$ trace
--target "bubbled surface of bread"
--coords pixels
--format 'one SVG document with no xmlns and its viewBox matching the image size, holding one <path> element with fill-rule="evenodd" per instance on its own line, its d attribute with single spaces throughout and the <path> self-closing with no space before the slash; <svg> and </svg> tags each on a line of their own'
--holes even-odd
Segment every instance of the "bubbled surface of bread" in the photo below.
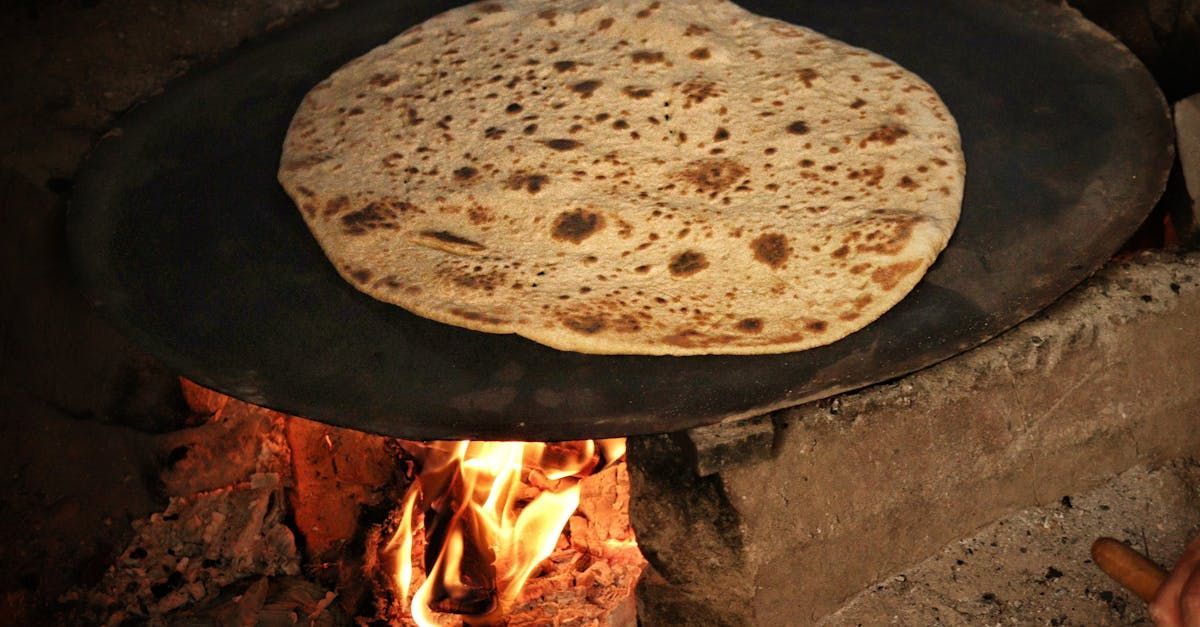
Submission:
<svg viewBox="0 0 1200 627">
<path fill-rule="evenodd" d="M 752 14 L 724 0 L 553 3 L 516 0 L 472 4 L 438 15 L 344 66 L 309 92 L 291 122 L 278 177 L 336 269 L 359 290 L 427 318 L 484 332 L 515 333 L 558 349 L 599 354 L 758 354 L 796 351 L 836 341 L 877 319 L 912 289 L 945 246 L 959 217 L 965 169 L 956 122 L 933 89 L 917 76 L 882 56 L 841 43 L 811 30 Z"/>
</svg>

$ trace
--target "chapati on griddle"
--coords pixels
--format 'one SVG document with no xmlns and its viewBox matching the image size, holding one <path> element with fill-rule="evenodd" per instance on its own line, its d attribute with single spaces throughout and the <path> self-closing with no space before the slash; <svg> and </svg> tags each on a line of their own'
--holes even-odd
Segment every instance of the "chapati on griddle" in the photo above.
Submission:
<svg viewBox="0 0 1200 627">
<path fill-rule="evenodd" d="M 892 61 L 800 27 L 752 14 L 724 0 L 548 3 L 538 0 L 475 3 L 443 13 L 344 66 L 309 92 L 291 123 L 278 176 L 338 272 L 363 292 L 431 319 L 480 331 L 517 334 L 559 349 L 601 354 L 755 354 L 794 351 L 830 343 L 874 321 L 912 289 L 948 241 L 959 216 L 965 168 L 955 121 L 931 87 Z"/>
</svg>

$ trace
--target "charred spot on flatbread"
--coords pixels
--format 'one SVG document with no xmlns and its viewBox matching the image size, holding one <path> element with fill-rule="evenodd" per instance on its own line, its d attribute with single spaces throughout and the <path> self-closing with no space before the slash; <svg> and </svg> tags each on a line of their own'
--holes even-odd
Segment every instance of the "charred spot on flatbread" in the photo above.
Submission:
<svg viewBox="0 0 1200 627">
<path fill-rule="evenodd" d="M 472 240 L 445 230 L 424 230 L 416 234 L 417 242 L 425 246 L 448 252 L 460 254 L 465 253 L 474 253 L 486 250 L 484 245 Z"/>
<path fill-rule="evenodd" d="M 554 138 L 556 139 L 543 140 L 541 143 L 550 148 L 557 151 L 565 151 L 575 149 L 583 145 L 583 143 L 576 140 L 565 138 Z"/>
<path fill-rule="evenodd" d="M 800 120 L 796 120 L 787 125 L 786 130 L 789 133 L 795 135 L 803 135 L 809 133 L 809 127 L 807 122 Z"/>
<path fill-rule="evenodd" d="M 362 235 L 375 230 L 384 229 L 394 230 L 400 227 L 395 221 L 396 215 L 394 211 L 382 203 L 378 202 L 371 202 L 357 210 L 341 215 L 339 221 L 343 232 L 349 235 Z"/>
<path fill-rule="evenodd" d="M 582 209 L 561 213 L 555 221 L 552 230 L 552 237 L 558 240 L 571 242 L 577 244 L 588 238 L 604 227 L 604 219 L 599 213 L 586 211 Z"/>
<path fill-rule="evenodd" d="M 570 85 L 570 90 L 577 94 L 583 98 L 589 98 L 601 86 L 602 82 L 594 79 L 590 79 L 577 82 Z"/>
<path fill-rule="evenodd" d="M 792 253 L 792 249 L 786 236 L 779 233 L 766 233 L 759 236 L 750 242 L 750 247 L 756 260 L 774 269 L 783 268 Z"/>
<path fill-rule="evenodd" d="M 738 321 L 735 326 L 740 331 L 745 333 L 754 334 L 760 333 L 763 329 L 764 323 L 761 318 L 745 318 Z"/>
<path fill-rule="evenodd" d="M 584 315 L 580 316 L 570 316 L 563 318 L 562 322 L 564 326 L 576 332 L 587 335 L 592 335 L 603 331 L 607 325 L 604 318 L 596 315 Z"/>
<path fill-rule="evenodd" d="M 549 181 L 549 177 L 545 174 L 521 171 L 512 173 L 506 180 L 506 187 L 511 190 L 524 190 L 530 194 L 537 194 Z"/>
<path fill-rule="evenodd" d="M 674 255 L 668 265 L 668 269 L 673 276 L 681 278 L 691 276 L 705 269 L 709 266 L 709 262 L 704 254 L 693 250 L 687 250 Z"/>
<path fill-rule="evenodd" d="M 860 147 L 865 147 L 870 143 L 875 142 L 886 146 L 890 146 L 894 144 L 899 140 L 909 135 L 909 131 L 902 126 L 893 124 L 883 125 L 871 131 L 869 135 L 860 142 Z"/>
<path fill-rule="evenodd" d="M 465 182 L 475 178 L 478 174 L 478 170 L 471 166 L 463 166 L 453 171 L 453 178 L 458 181 Z"/>
<path fill-rule="evenodd" d="M 711 158 L 692 161 L 677 173 L 676 178 L 683 182 L 696 191 L 703 194 L 713 194 L 725 191 L 733 187 L 747 175 L 749 169 L 738 161 L 728 158 Z"/>
<path fill-rule="evenodd" d="M 871 280 L 878 285 L 885 291 L 892 291 L 900 281 L 913 272 L 920 266 L 920 262 L 913 260 L 911 261 L 899 262 L 876 269 L 871 275 Z"/>
<path fill-rule="evenodd" d="M 627 86 L 622 89 L 622 93 L 627 96 L 634 99 L 643 99 L 651 97 L 654 93 L 653 88 L 643 87 Z"/>
</svg>

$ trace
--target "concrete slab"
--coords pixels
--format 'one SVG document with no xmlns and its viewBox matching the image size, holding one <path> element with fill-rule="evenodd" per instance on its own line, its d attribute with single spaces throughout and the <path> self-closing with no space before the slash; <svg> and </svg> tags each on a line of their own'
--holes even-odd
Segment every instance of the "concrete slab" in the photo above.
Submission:
<svg viewBox="0 0 1200 627">
<path fill-rule="evenodd" d="M 1167 568 L 1173 564 L 1200 526 L 1200 468 L 1194 460 L 1180 459 L 1154 470 L 1139 466 L 1086 493 L 1061 497 L 1058 503 L 1022 510 L 984 528 L 968 538 L 952 542 L 923 563 L 889 577 L 856 596 L 848 605 L 823 620 L 822 625 L 1032 625 L 1150 625 L 1146 604 L 1116 585 L 1090 561 L 1089 547 L 1098 536 L 1111 536 L 1126 542 Z"/>
</svg>

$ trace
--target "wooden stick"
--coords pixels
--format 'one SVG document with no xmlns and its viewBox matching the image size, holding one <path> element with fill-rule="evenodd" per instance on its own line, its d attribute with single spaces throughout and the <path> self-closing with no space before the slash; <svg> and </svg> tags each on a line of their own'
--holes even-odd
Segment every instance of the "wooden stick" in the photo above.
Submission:
<svg viewBox="0 0 1200 627">
<path fill-rule="evenodd" d="M 1109 537 L 1100 537 L 1091 546 L 1091 555 L 1096 565 L 1118 583 L 1148 603 L 1154 599 L 1159 588 L 1167 576 L 1167 572 L 1143 555 L 1120 541 Z"/>
</svg>

